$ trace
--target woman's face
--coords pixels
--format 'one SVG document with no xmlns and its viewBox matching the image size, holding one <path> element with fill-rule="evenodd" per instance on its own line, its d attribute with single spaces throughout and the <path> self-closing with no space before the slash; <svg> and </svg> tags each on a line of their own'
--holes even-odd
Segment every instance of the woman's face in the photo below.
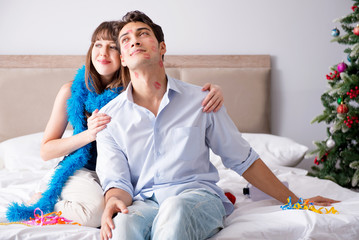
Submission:
<svg viewBox="0 0 359 240">
<path fill-rule="evenodd" d="M 101 76 L 102 81 L 106 84 L 110 82 L 114 74 L 120 67 L 121 62 L 120 58 L 120 54 L 117 49 L 115 41 L 99 39 L 95 42 L 92 50 L 92 54 L 91 59 L 94 66 L 96 70 Z"/>
</svg>

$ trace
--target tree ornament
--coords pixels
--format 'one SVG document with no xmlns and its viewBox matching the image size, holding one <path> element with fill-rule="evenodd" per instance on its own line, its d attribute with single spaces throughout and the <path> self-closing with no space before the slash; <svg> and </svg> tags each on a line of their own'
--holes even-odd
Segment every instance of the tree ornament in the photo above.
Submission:
<svg viewBox="0 0 359 240">
<path fill-rule="evenodd" d="M 337 107 L 337 113 L 344 114 L 348 112 L 349 110 L 347 105 L 343 103 L 341 104 Z"/>
<path fill-rule="evenodd" d="M 342 104 L 343 102 L 343 98 L 341 97 L 340 96 L 337 100 L 338 105 L 339 104 Z"/>
<path fill-rule="evenodd" d="M 346 93 L 349 97 L 351 99 L 352 99 L 356 98 L 359 94 L 359 90 L 358 86 L 354 86 L 356 87 L 352 89 Z"/>
<path fill-rule="evenodd" d="M 319 165 L 318 157 L 316 156 L 314 160 L 314 164 Z"/>
<path fill-rule="evenodd" d="M 331 149 L 335 146 L 335 142 L 331 137 L 327 140 L 326 145 L 329 149 Z"/>
<path fill-rule="evenodd" d="M 327 157 L 329 153 L 327 152 L 322 156 L 323 157 L 319 160 L 318 156 L 315 157 L 314 162 L 317 166 L 318 164 L 319 166 L 320 162 L 325 162 L 327 159 Z"/>
<path fill-rule="evenodd" d="M 359 23 L 355 28 L 354 26 L 353 33 L 358 36 L 359 36 Z"/>
<path fill-rule="evenodd" d="M 334 37 L 338 37 L 340 35 L 340 31 L 335 27 L 336 28 L 332 29 L 331 35 Z"/>
<path fill-rule="evenodd" d="M 327 80 L 336 80 L 340 78 L 340 72 L 339 72 L 335 70 L 334 72 L 330 72 L 330 73 L 326 75 Z"/>
<path fill-rule="evenodd" d="M 337 66 L 337 69 L 339 72 L 343 72 L 347 69 L 347 65 L 343 62 L 341 64 L 340 62 Z"/>
<path fill-rule="evenodd" d="M 358 116 L 347 116 L 347 118 L 343 121 L 345 125 L 349 128 L 350 128 L 354 125 L 352 124 L 357 124 L 359 123 L 359 119 Z"/>
</svg>

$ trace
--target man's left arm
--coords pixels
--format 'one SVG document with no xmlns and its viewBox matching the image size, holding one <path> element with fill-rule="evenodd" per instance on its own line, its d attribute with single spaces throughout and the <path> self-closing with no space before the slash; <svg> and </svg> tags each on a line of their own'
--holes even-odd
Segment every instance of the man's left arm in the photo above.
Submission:
<svg viewBox="0 0 359 240">
<path fill-rule="evenodd" d="M 300 199 L 284 185 L 273 173 L 265 164 L 261 159 L 258 159 L 244 172 L 242 176 L 249 182 L 254 186 L 276 199 L 283 203 L 287 203 L 287 199 L 290 195 L 292 202 L 296 202 Z M 327 198 L 321 196 L 317 196 L 307 199 L 311 202 L 316 205 L 329 206 L 333 203 L 337 203 L 338 201 Z"/>
<path fill-rule="evenodd" d="M 295 203 L 300 199 L 282 183 L 265 164 L 259 157 L 259 155 L 252 149 L 247 141 L 243 139 L 240 133 L 230 118 L 224 108 L 216 113 L 210 113 L 209 126 L 207 129 L 206 140 L 209 146 L 212 148 L 213 152 L 221 156 L 224 165 L 232 169 L 245 178 L 250 183 L 257 188 L 283 203 L 287 203 L 287 198 L 290 196 Z M 308 199 L 317 205 L 328 206 L 337 201 L 319 196 Z"/>
<path fill-rule="evenodd" d="M 211 148 L 214 153 L 220 156 L 225 167 L 230 168 L 239 174 L 242 175 L 245 170 L 256 160 L 260 157 L 251 147 L 248 142 L 244 139 L 231 119 L 227 113 L 224 106 L 216 113 L 207 113 L 206 140 L 207 145 Z"/>
<path fill-rule="evenodd" d="M 296 202 L 300 199 L 284 185 L 273 173 L 266 165 L 261 159 L 257 159 L 242 175 L 244 178 L 254 186 L 276 199 L 283 203 L 287 203 L 287 198 L 290 196 L 293 202 Z"/>
</svg>

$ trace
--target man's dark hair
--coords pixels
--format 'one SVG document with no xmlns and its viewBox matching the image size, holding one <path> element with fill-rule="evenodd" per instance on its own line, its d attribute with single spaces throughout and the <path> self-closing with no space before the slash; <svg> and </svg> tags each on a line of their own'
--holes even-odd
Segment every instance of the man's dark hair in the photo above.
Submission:
<svg viewBox="0 0 359 240">
<path fill-rule="evenodd" d="M 136 10 L 134 11 L 128 12 L 122 19 L 119 24 L 119 31 L 127 24 L 133 22 L 141 22 L 146 24 L 151 28 L 154 33 L 156 38 L 159 43 L 164 42 L 164 35 L 161 27 L 153 22 L 147 15 L 140 11 Z"/>
</svg>

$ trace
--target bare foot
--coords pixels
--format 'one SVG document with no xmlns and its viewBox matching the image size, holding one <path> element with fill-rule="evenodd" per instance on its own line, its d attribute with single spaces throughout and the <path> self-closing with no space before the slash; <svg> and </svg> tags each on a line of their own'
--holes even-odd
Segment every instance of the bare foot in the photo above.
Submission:
<svg viewBox="0 0 359 240">
<path fill-rule="evenodd" d="M 41 198 L 42 194 L 41 192 L 38 192 L 34 194 L 29 201 L 26 202 L 26 205 L 31 205 L 35 203 Z"/>
</svg>

